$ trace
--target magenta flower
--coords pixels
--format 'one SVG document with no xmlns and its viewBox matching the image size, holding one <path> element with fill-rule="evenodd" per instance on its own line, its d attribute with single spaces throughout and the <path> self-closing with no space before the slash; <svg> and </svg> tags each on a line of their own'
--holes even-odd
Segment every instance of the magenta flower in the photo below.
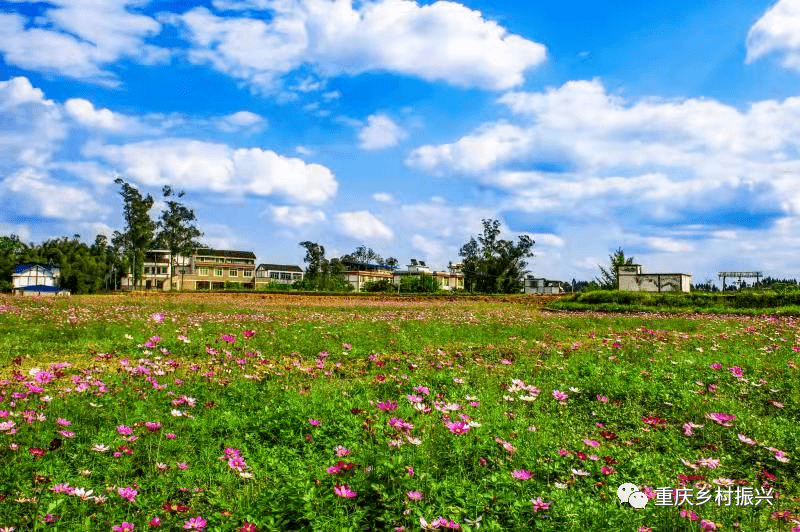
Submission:
<svg viewBox="0 0 800 532">
<path fill-rule="evenodd" d="M 335 448 L 337 456 L 338 457 L 343 457 L 349 455 L 351 451 L 347 448 L 343 446 L 340 445 Z"/>
<path fill-rule="evenodd" d="M 166 433 L 165 436 L 168 439 L 174 439 L 177 437 L 176 434 L 169 432 L 171 433 Z"/>
<path fill-rule="evenodd" d="M 150 315 L 150 319 L 155 322 L 160 324 L 161 322 L 162 324 L 165 319 L 165 315 L 162 313 L 154 313 Z"/>
<path fill-rule="evenodd" d="M 161 423 L 159 422 L 146 422 L 145 425 L 146 429 L 150 432 L 154 432 L 159 430 L 161 427 Z"/>
<path fill-rule="evenodd" d="M 59 426 L 66 427 L 71 425 L 71 422 L 63 418 L 58 418 L 56 421 L 56 422 Z"/>
<path fill-rule="evenodd" d="M 381 402 L 377 403 L 377 406 L 380 410 L 385 411 L 393 411 L 397 409 L 398 407 L 398 403 L 391 401 L 383 401 L 385 402 Z"/>
<path fill-rule="evenodd" d="M 540 496 L 535 499 L 530 499 L 533 505 L 533 509 L 534 513 L 535 513 L 541 510 L 548 510 L 550 506 L 551 502 L 544 502 Z"/>
<path fill-rule="evenodd" d="M 414 501 L 418 501 L 423 499 L 423 495 L 421 492 L 417 491 L 408 491 L 407 494 L 408 499 Z"/>
<path fill-rule="evenodd" d="M 700 526 L 701 530 L 717 530 L 718 528 L 716 524 L 712 521 L 704 519 L 700 521 Z"/>
<path fill-rule="evenodd" d="M 134 502 L 135 498 L 138 494 L 137 490 L 136 490 L 131 487 L 118 488 L 117 491 L 120 497 L 130 502 Z"/>
<path fill-rule="evenodd" d="M 321 421 L 316 419 L 311 419 L 311 418 L 308 420 L 311 425 L 316 427 L 320 425 Z"/>
<path fill-rule="evenodd" d="M 348 343 L 343 343 L 342 345 L 342 349 L 346 350 L 350 350 L 352 349 L 352 345 Z"/>
<path fill-rule="evenodd" d="M 742 378 L 743 376 L 743 372 L 742 368 L 738 366 L 733 366 L 735 367 L 730 367 L 729 370 L 733 376 L 737 377 L 738 378 Z"/>
<path fill-rule="evenodd" d="M 554 390 L 551 395 L 557 400 L 562 403 L 566 402 L 569 396 L 565 393 L 558 390 Z"/>
<path fill-rule="evenodd" d="M 525 470 L 513 470 L 511 473 L 512 477 L 518 480 L 528 480 L 533 477 L 533 473 L 529 471 Z"/>
<path fill-rule="evenodd" d="M 451 421 L 445 423 L 446 428 L 452 433 L 458 435 L 462 435 L 469 431 L 471 428 L 469 424 L 459 421 Z"/>
<path fill-rule="evenodd" d="M 127 436 L 131 435 L 133 433 L 133 429 L 131 427 L 123 425 L 120 425 L 115 428 L 120 435 Z"/>
<path fill-rule="evenodd" d="M 242 330 L 242 335 L 246 338 L 250 338 L 255 335 L 255 331 L 248 329 L 243 331 Z"/>
<path fill-rule="evenodd" d="M 183 529 L 191 530 L 195 530 L 202 531 L 206 527 L 207 521 L 200 516 L 198 516 L 187 520 L 184 524 Z"/>
<path fill-rule="evenodd" d="M 597 447 L 601 444 L 599 442 L 594 440 L 588 439 L 584 439 L 583 442 L 586 445 L 590 447 Z"/>
<path fill-rule="evenodd" d="M 688 436 L 692 436 L 693 434 L 693 429 L 697 428 L 701 428 L 704 426 L 702 425 L 695 424 L 692 422 L 688 422 L 683 425 L 683 427 L 684 435 Z"/>
<path fill-rule="evenodd" d="M 148 525 L 152 528 L 156 528 L 160 526 L 161 526 L 161 522 L 160 518 L 157 517 L 153 517 L 152 519 L 148 521 Z"/>
<path fill-rule="evenodd" d="M 219 339 L 230 344 L 236 343 L 235 342 L 235 336 L 228 334 L 222 334 Z"/>
<path fill-rule="evenodd" d="M 705 415 L 706 418 L 722 426 L 728 427 L 732 426 L 730 422 L 736 419 L 735 415 L 719 412 L 712 412 Z"/>
<path fill-rule="evenodd" d="M 356 497 L 357 493 L 350 489 L 348 485 L 335 485 L 334 489 L 334 493 L 339 497 L 344 498 L 352 498 Z"/>
<path fill-rule="evenodd" d="M 609 476 L 615 473 L 615 471 L 612 467 L 608 466 L 604 466 L 602 467 L 601 468 L 601 473 L 604 475 Z"/>
<path fill-rule="evenodd" d="M 710 366 L 711 369 L 718 370 L 722 368 L 722 364 L 718 363 L 712 363 Z"/>
<path fill-rule="evenodd" d="M 609 399 L 607 396 L 602 395 L 598 394 L 597 396 L 597 400 L 603 403 L 608 403 Z"/>
<path fill-rule="evenodd" d="M 112 528 L 113 532 L 133 532 L 134 530 L 134 525 L 128 522 L 124 522 L 118 525 L 114 525 Z"/>
</svg>

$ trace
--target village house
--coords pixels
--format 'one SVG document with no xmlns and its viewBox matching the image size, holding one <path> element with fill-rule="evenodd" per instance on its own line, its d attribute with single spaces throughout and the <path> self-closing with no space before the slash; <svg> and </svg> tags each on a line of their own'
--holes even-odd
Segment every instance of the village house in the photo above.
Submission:
<svg viewBox="0 0 800 532">
<path fill-rule="evenodd" d="M 439 289 L 444 290 L 464 289 L 464 277 L 462 272 L 460 263 L 450 265 L 448 272 L 440 271 L 432 271 L 430 267 L 423 261 L 412 258 L 407 266 L 405 270 L 394 270 L 392 283 L 399 287 L 403 278 L 413 277 L 430 276 L 436 279 Z"/>
<path fill-rule="evenodd" d="M 197 248 L 189 257 L 178 255 L 171 256 L 168 250 L 152 250 L 145 253 L 144 274 L 137 288 L 148 290 L 168 290 L 172 289 L 195 290 L 215 290 L 229 288 L 254 288 L 255 254 L 249 251 L 221 250 L 206 248 Z M 132 286 L 131 272 L 120 280 L 122 289 L 130 290 Z"/>
<path fill-rule="evenodd" d="M 675 291 L 690 292 L 692 276 L 687 274 L 677 273 L 642 273 L 642 265 L 633 264 L 618 266 L 618 272 L 619 290 L 626 291 L 636 291 L 659 292 Z"/>
<path fill-rule="evenodd" d="M 350 283 L 356 292 L 361 291 L 366 283 L 384 280 L 393 281 L 393 268 L 389 266 L 347 260 L 342 262 L 344 269 L 342 273 L 344 280 Z"/>
<path fill-rule="evenodd" d="M 544 278 L 537 278 L 529 276 L 524 279 L 524 286 L 522 291 L 527 294 L 559 294 L 564 292 L 561 282 L 557 281 L 548 280 Z"/>
<path fill-rule="evenodd" d="M 69 290 L 60 289 L 60 267 L 51 263 L 47 266 L 39 264 L 21 264 L 16 266 L 12 275 L 12 293 L 30 296 L 33 295 L 46 295 L 69 294 Z"/>
<path fill-rule="evenodd" d="M 295 265 L 259 264 L 255 271 L 255 287 L 258 288 L 274 283 L 290 285 L 296 281 L 303 279 L 304 272 L 299 266 Z"/>
</svg>

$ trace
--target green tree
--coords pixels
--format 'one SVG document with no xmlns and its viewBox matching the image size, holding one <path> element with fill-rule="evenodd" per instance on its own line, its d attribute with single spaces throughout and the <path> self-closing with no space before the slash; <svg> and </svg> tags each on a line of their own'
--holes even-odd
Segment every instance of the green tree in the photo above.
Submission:
<svg viewBox="0 0 800 532">
<path fill-rule="evenodd" d="M 304 262 L 308 264 L 304 278 L 310 281 L 315 281 L 325 268 L 328 262 L 325 256 L 325 248 L 317 243 L 309 241 L 304 241 L 298 244 L 306 249 L 306 256 L 305 254 Z"/>
<path fill-rule="evenodd" d="M 625 265 L 630 265 L 634 264 L 634 257 L 626 257 L 622 248 L 619 248 L 609 255 L 610 264 L 608 270 L 601 265 L 597 265 L 600 270 L 600 274 L 595 280 L 602 290 L 619 290 L 618 267 Z"/>
<path fill-rule="evenodd" d="M 27 251 L 28 246 L 20 240 L 17 235 L 12 234 L 9 236 L 0 236 L 0 291 L 9 291 L 12 287 L 12 276 L 15 266 L 21 262 L 20 257 Z"/>
<path fill-rule="evenodd" d="M 459 254 L 463 259 L 463 269 L 465 286 L 468 290 L 485 293 L 512 293 L 519 292 L 523 286 L 523 278 L 527 264 L 524 259 L 533 256 L 532 249 L 535 243 L 533 239 L 526 235 L 521 235 L 516 244 L 508 240 L 500 239 L 500 221 L 491 219 L 483 219 L 483 234 L 478 236 L 477 240 L 473 237 L 460 249 Z"/>
<path fill-rule="evenodd" d="M 194 210 L 190 209 L 180 202 L 170 198 L 183 198 L 184 191 L 176 192 L 169 186 L 164 186 L 162 190 L 164 198 L 168 199 L 157 224 L 158 230 L 156 237 L 159 246 L 169 250 L 169 266 L 171 275 L 170 286 L 174 290 L 173 280 L 175 273 L 172 266 L 176 256 L 188 257 L 194 249 L 202 245 L 196 240 L 204 234 L 195 226 L 196 218 Z M 181 280 L 180 289 L 182 289 L 185 272 L 185 264 L 180 264 Z"/>
<path fill-rule="evenodd" d="M 123 199 L 123 215 L 125 222 L 125 228 L 124 232 L 115 231 L 113 239 L 114 244 L 123 250 L 129 261 L 132 279 L 134 288 L 139 285 L 142 277 L 145 252 L 152 246 L 156 225 L 150 218 L 149 211 L 155 202 L 149 194 L 142 196 L 141 192 L 119 177 L 114 182 L 122 187 L 120 193 Z"/>
</svg>

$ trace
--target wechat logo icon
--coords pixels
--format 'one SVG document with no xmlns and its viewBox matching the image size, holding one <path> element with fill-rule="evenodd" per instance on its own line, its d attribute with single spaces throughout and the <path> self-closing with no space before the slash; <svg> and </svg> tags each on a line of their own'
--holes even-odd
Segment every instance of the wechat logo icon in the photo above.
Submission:
<svg viewBox="0 0 800 532">
<path fill-rule="evenodd" d="M 621 503 L 628 502 L 633 508 L 642 509 L 646 507 L 648 500 L 647 496 L 639 490 L 637 486 L 631 483 L 623 483 L 617 490 L 617 495 Z"/>
</svg>

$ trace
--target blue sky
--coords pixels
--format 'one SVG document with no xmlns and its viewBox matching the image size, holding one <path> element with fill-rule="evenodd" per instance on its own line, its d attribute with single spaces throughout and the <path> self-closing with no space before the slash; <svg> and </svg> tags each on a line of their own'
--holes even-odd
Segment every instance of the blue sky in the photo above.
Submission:
<svg viewBox="0 0 800 532">
<path fill-rule="evenodd" d="M 647 271 L 686 272 L 701 282 L 722 270 L 759 270 L 777 277 L 797 276 L 800 241 L 800 0 L 668 2 L 509 1 L 415 2 L 407 0 L 211 0 L 196 3 L 154 0 L 0 0 L 0 233 L 17 233 L 29 242 L 78 233 L 87 241 L 122 228 L 121 200 L 113 180 L 120 175 L 157 199 L 164 184 L 184 189 L 209 246 L 253 250 L 262 262 L 302 263 L 301 240 L 317 240 L 334 256 L 364 244 L 405 264 L 413 257 L 443 269 L 488 217 L 501 219 L 507 236 L 530 234 L 537 241 L 530 271 L 553 279 L 591 279 L 617 246 L 635 255 Z"/>
</svg>

